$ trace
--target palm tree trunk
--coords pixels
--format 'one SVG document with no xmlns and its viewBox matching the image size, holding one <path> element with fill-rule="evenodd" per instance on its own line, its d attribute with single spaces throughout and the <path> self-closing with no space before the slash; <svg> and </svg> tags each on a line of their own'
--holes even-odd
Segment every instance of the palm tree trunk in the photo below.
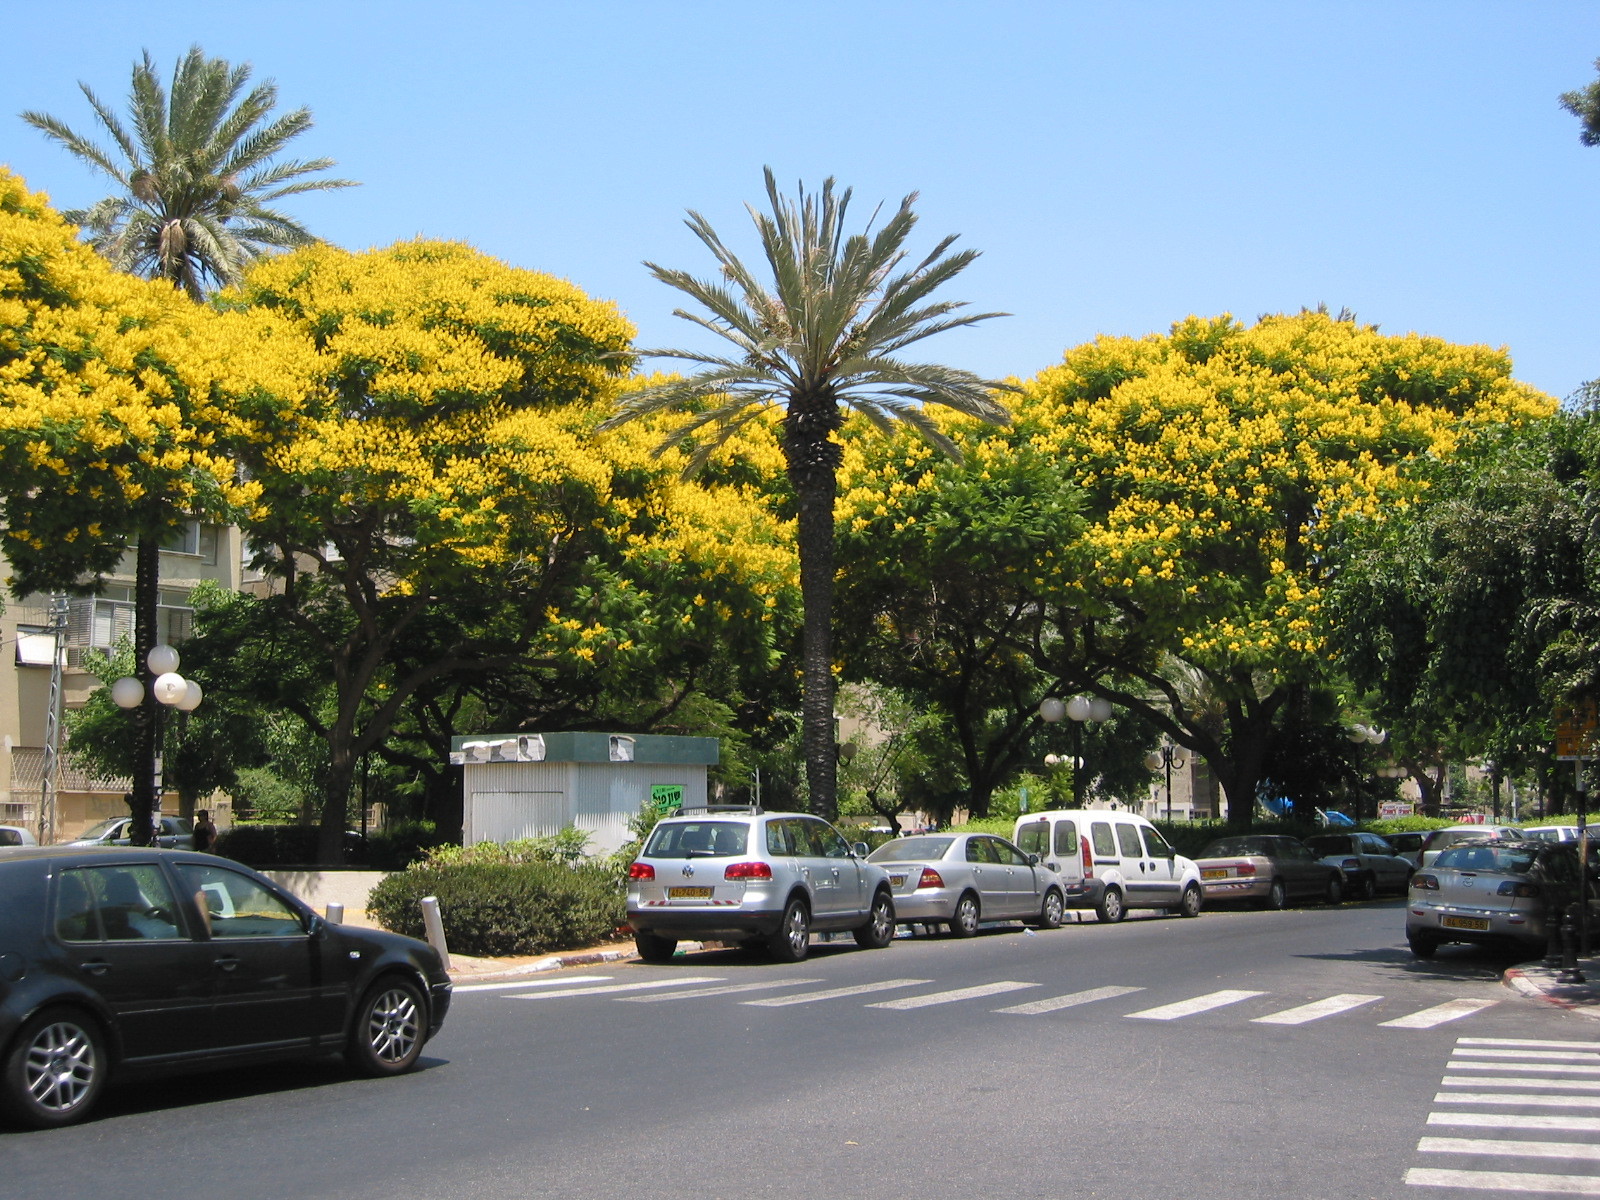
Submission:
<svg viewBox="0 0 1600 1200">
<path fill-rule="evenodd" d="M 798 499 L 797 533 L 803 610 L 802 744 L 811 812 L 829 821 L 837 818 L 837 750 L 834 717 L 834 686 L 831 618 L 834 592 L 834 515 L 839 447 L 828 439 L 840 417 L 831 399 L 825 406 L 789 405 L 784 442 L 789 475 Z"/>
</svg>

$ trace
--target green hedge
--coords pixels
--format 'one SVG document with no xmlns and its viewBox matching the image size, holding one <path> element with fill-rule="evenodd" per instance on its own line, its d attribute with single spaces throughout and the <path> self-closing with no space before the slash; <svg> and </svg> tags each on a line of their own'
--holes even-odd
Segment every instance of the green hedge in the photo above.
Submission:
<svg viewBox="0 0 1600 1200">
<path fill-rule="evenodd" d="M 435 866 L 419 865 L 383 880 L 369 896 L 368 909 L 384 928 L 414 937 L 425 937 L 419 900 L 430 895 L 438 899 L 447 944 L 453 952 L 484 957 L 539 954 L 588 946 L 615 937 L 625 920 L 624 896 L 611 872 L 589 864 L 571 866 L 542 862 L 497 864 L 469 862 Z"/>
<path fill-rule="evenodd" d="M 221 832 L 213 852 L 259 869 L 288 866 L 304 866 L 318 863 L 317 849 L 320 830 L 316 826 L 293 824 L 237 824 Z"/>
</svg>

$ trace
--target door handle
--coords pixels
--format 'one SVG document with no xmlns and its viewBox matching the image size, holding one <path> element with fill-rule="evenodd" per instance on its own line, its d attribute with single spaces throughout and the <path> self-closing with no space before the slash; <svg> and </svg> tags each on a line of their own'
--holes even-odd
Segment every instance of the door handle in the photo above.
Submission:
<svg viewBox="0 0 1600 1200">
<path fill-rule="evenodd" d="M 92 961 L 80 963 L 80 969 L 97 976 L 105 974 L 110 968 L 110 963 L 103 961 Z"/>
<path fill-rule="evenodd" d="M 221 970 L 230 972 L 236 969 L 240 962 L 239 958 L 232 956 L 224 956 L 214 960 L 216 966 Z"/>
</svg>

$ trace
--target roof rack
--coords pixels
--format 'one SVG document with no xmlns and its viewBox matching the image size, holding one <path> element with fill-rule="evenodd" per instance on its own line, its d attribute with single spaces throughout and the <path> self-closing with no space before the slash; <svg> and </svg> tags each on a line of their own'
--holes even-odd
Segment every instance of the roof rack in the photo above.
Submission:
<svg viewBox="0 0 1600 1200">
<path fill-rule="evenodd" d="M 680 814 L 686 812 L 700 812 L 715 813 L 719 812 L 740 813 L 752 815 L 761 815 L 766 811 L 758 804 L 712 804 L 690 805 L 685 804 L 680 810 Z"/>
</svg>

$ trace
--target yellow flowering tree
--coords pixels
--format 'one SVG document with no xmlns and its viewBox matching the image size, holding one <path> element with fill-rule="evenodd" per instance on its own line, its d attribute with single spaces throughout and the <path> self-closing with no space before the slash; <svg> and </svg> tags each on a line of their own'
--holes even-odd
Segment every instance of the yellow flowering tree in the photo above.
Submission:
<svg viewBox="0 0 1600 1200">
<path fill-rule="evenodd" d="M 278 424 L 283 407 L 294 403 L 307 378 L 300 338 L 285 337 L 282 322 L 220 315 L 196 306 L 170 284 L 121 275 L 76 238 L 77 233 L 17 176 L 0 168 L 0 544 L 11 566 L 10 586 L 15 593 L 92 590 L 99 576 L 115 568 L 130 545 L 139 545 L 140 612 L 155 613 L 155 559 L 161 542 L 179 524 L 195 515 L 225 521 L 256 500 L 257 486 L 239 480 L 230 448 Z M 134 816 L 147 816 L 154 806 L 154 782 L 148 771 L 134 771 Z M 153 715 L 148 705 L 135 715 L 146 749 L 153 748 Z M 140 628 L 140 658 L 154 640 L 153 622 Z"/>
<path fill-rule="evenodd" d="M 793 560 L 787 537 L 740 488 L 709 489 L 679 481 L 680 461 L 652 457 L 660 428 L 597 436 L 594 426 L 621 390 L 632 329 L 615 309 L 561 280 L 508 266 L 461 244 L 415 241 L 357 255 L 319 245 L 261 264 L 218 303 L 227 311 L 288 321 L 315 355 L 317 385 L 247 457 L 259 498 L 244 527 L 276 589 L 238 608 L 239 665 L 326 742 L 328 755 L 320 853 L 336 860 L 353 772 L 364 753 L 380 748 L 407 703 L 451 683 L 509 673 L 564 672 L 598 689 L 604 672 L 647 669 L 668 634 L 680 644 L 750 628 L 754 654 L 771 641 L 771 610 L 792 587 Z"/>
<path fill-rule="evenodd" d="M 1295 693 L 1326 676 L 1339 639 L 1324 598 L 1345 535 L 1409 503 L 1423 483 L 1408 468 L 1420 459 L 1449 455 L 1470 427 L 1542 418 L 1555 402 L 1514 380 L 1505 352 L 1414 335 L 1394 336 L 1320 311 L 1241 324 L 1228 317 L 1179 321 L 1166 336 L 1096 339 L 1026 383 L 1010 430 L 959 423 L 951 430 L 966 450 L 967 470 L 986 480 L 1022 455 L 1052 471 L 1055 487 L 1082 492 L 1081 529 L 1042 546 L 1026 544 L 993 574 L 1008 587 L 1031 589 L 1041 620 L 1037 633 L 1011 642 L 1058 685 L 1089 690 L 1125 706 L 1207 761 L 1228 797 L 1231 819 L 1249 821 L 1278 718 Z M 898 499 L 923 496 L 930 467 L 917 459 L 892 478 L 864 476 L 841 517 L 862 530 L 902 528 L 909 516 Z"/>
</svg>

